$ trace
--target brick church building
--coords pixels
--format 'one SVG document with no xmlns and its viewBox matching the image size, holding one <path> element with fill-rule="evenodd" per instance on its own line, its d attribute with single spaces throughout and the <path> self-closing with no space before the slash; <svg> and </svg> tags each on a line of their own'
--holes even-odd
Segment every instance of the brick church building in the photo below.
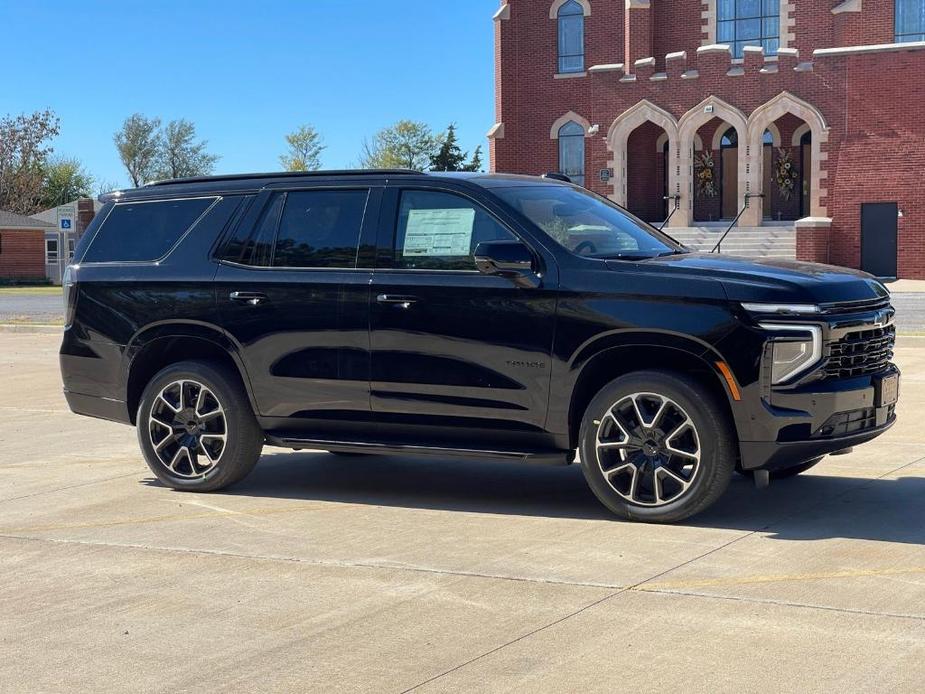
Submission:
<svg viewBox="0 0 925 694">
<path fill-rule="evenodd" d="M 729 236 L 753 239 L 747 251 L 864 268 L 881 276 L 925 278 L 925 75 L 925 0 L 503 0 L 495 16 L 496 122 L 489 132 L 493 171 L 530 173 L 559 171 L 654 223 L 668 219 L 669 232 L 690 245 L 708 247 L 741 211 L 738 227 Z"/>
</svg>

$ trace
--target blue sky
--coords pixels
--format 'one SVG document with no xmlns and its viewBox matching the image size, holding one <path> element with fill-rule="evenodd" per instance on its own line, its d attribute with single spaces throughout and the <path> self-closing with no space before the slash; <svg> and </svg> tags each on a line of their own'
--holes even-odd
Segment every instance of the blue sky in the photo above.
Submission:
<svg viewBox="0 0 925 694">
<path fill-rule="evenodd" d="M 440 130 L 455 120 L 464 150 L 487 144 L 483 136 L 493 122 L 493 15 L 499 0 L 263 0 L 259 3 L 203 0 L 143 2 L 28 2 L 0 0 L 0 22 L 6 66 L 0 89 L 0 117 L 51 107 L 61 119 L 61 133 L 54 143 L 55 153 L 78 157 L 98 180 L 129 184 L 111 138 L 124 119 L 134 111 L 168 120 L 183 117 L 193 121 L 213 152 L 221 156 L 216 173 L 277 170 L 285 134 L 304 122 L 318 127 L 328 146 L 322 162 L 329 169 L 356 164 L 363 138 L 401 118 L 421 120 Z"/>
</svg>

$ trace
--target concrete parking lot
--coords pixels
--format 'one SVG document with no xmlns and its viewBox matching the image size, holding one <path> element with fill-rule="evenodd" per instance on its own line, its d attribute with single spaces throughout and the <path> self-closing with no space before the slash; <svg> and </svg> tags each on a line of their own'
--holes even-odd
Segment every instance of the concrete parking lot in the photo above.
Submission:
<svg viewBox="0 0 925 694">
<path fill-rule="evenodd" d="M 132 428 L 70 415 L 60 393 L 55 334 L 0 331 L 0 692 L 52 691 L 526 691 L 920 691 L 925 680 L 925 432 L 918 417 L 925 409 L 925 338 L 902 337 L 897 352 L 904 375 L 899 424 L 885 436 L 847 456 L 828 459 L 810 474 L 760 491 L 738 477 L 717 507 L 681 526 L 645 526 L 611 520 L 586 488 L 579 469 L 395 458 L 339 458 L 320 452 L 289 453 L 268 448 L 255 473 L 232 491 L 209 495 L 180 494 L 158 486 L 140 458 Z"/>
</svg>

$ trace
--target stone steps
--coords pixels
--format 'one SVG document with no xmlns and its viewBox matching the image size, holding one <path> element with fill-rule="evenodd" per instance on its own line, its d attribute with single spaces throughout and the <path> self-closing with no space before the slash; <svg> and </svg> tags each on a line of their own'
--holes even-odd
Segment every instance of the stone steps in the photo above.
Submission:
<svg viewBox="0 0 925 694">
<path fill-rule="evenodd" d="M 727 255 L 737 255 L 747 257 L 795 259 L 796 255 L 796 230 L 793 226 L 772 225 L 761 227 L 734 227 L 722 244 L 722 254 Z M 684 245 L 696 251 L 710 252 L 727 228 L 718 226 L 703 226 L 701 227 L 680 227 L 665 229 L 667 233 Z"/>
</svg>

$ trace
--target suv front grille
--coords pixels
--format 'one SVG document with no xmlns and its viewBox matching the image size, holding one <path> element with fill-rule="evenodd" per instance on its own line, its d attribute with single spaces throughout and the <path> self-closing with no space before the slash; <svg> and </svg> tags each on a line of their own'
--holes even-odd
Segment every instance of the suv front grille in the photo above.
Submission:
<svg viewBox="0 0 925 694">
<path fill-rule="evenodd" d="M 819 305 L 823 313 L 828 315 L 867 312 L 888 308 L 890 307 L 890 297 L 881 297 L 883 298 L 861 300 L 859 301 L 839 302 L 825 303 Z"/>
<path fill-rule="evenodd" d="M 850 378 L 879 372 L 887 368 L 892 360 L 896 334 L 894 325 L 874 328 L 849 333 L 841 339 L 830 344 L 828 348 L 828 360 L 825 367 L 825 378 L 830 379 Z"/>
</svg>

